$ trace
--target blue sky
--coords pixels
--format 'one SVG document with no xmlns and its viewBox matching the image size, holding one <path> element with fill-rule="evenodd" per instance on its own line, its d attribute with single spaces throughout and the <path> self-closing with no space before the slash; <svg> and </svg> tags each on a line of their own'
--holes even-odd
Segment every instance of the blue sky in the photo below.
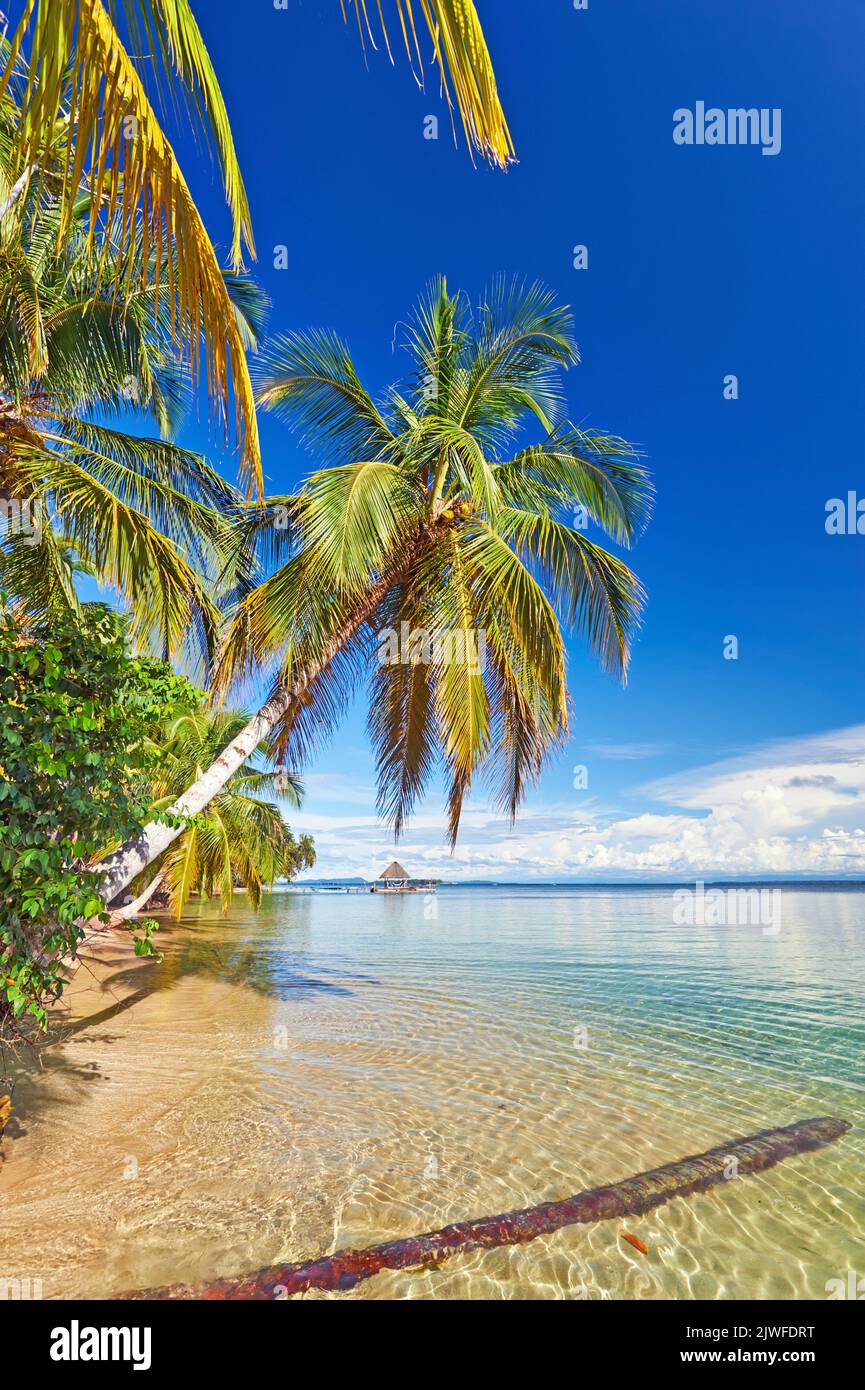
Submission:
<svg viewBox="0 0 865 1390">
<path fill-rule="evenodd" d="M 865 490 L 862 461 L 865 100 L 861 80 L 865 11 L 859 0 L 761 0 L 618 0 L 576 11 L 570 0 L 479 0 L 519 161 L 506 175 L 472 165 L 462 140 L 455 148 L 433 74 L 420 92 L 401 54 L 361 56 L 356 29 L 342 27 L 338 1 L 204 0 L 195 7 L 223 85 L 247 181 L 259 254 L 257 274 L 272 299 L 272 329 L 325 325 L 347 338 L 371 389 L 400 375 L 393 330 L 425 283 L 440 271 L 475 296 L 497 271 L 542 278 L 573 306 L 583 361 L 568 383 L 572 417 L 638 441 L 649 456 L 658 491 L 654 522 L 630 558 L 650 596 L 627 690 L 621 690 L 572 642 L 573 739 L 542 782 L 513 834 L 477 801 L 455 860 L 444 851 L 439 799 L 431 797 L 399 853 L 410 868 L 449 877 L 685 876 L 700 873 L 853 873 L 865 869 L 865 784 L 859 764 L 865 669 L 862 659 L 865 537 L 825 534 L 826 500 Z M 317 835 L 324 874 L 371 873 L 393 850 L 372 809 L 373 774 L 360 704 L 309 773 L 309 796 L 295 823 Z M 673 142 L 673 112 L 702 100 L 712 107 L 781 108 L 782 148 L 773 158 L 753 146 L 679 146 Z M 282 424 L 262 419 L 265 470 L 272 491 L 288 490 L 301 478 L 307 462 Z M 213 235 L 228 236 L 218 180 L 192 149 L 177 143 Z M 442 117 L 439 141 L 424 140 L 426 115 Z M 572 269 L 574 245 L 588 246 L 588 270 Z M 739 378 L 739 400 L 724 400 L 725 375 Z M 276 245 L 288 247 L 288 270 L 272 268 Z M 184 441 L 204 447 L 205 429 L 189 425 Z M 723 641 L 738 637 L 739 660 L 723 659 Z M 589 769 L 585 791 L 571 785 L 577 763 Z"/>
</svg>

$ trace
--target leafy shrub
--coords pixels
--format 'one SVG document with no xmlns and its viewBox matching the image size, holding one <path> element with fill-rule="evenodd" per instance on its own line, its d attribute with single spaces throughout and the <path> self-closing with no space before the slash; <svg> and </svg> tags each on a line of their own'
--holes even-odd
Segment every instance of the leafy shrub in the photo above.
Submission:
<svg viewBox="0 0 865 1390">
<path fill-rule="evenodd" d="M 61 996 L 64 986 L 63 960 L 75 951 L 89 919 L 108 921 L 96 856 L 113 844 L 137 837 L 149 819 L 150 783 L 159 753 L 150 736 L 169 708 L 198 705 L 199 693 L 164 662 L 131 654 L 125 618 L 102 604 L 85 604 L 80 617 L 36 625 L 23 623 L 4 601 L 0 606 L 0 1012 L 8 1021 L 29 1015 L 44 1029 L 47 1004 Z M 138 954 L 152 954 L 152 923 L 134 930 Z"/>
</svg>

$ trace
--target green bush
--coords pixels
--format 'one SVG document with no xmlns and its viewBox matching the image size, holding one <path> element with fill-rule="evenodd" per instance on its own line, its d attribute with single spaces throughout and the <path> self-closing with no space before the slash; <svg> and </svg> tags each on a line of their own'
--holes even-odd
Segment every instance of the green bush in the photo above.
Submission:
<svg viewBox="0 0 865 1390">
<path fill-rule="evenodd" d="M 61 995 L 64 985 L 63 961 L 77 947 L 88 919 L 108 920 L 95 858 L 109 846 L 136 837 L 149 819 L 150 783 L 159 753 L 150 736 L 170 708 L 198 705 L 201 696 L 163 662 L 131 655 L 125 618 L 102 604 L 84 604 L 80 618 L 35 625 L 23 623 L 4 601 L 0 606 L 0 1012 L 8 1021 L 29 1015 L 44 1029 L 47 1005 Z M 152 923 L 135 930 L 137 952 L 150 955 Z"/>
</svg>

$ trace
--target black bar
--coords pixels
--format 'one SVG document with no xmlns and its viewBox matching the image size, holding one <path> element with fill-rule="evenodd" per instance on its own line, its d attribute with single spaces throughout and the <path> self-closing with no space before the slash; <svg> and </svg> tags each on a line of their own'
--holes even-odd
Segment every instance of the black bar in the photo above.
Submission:
<svg viewBox="0 0 865 1390">
<path fill-rule="evenodd" d="M 536 1369 L 565 1357 L 575 1378 L 591 1366 L 617 1379 L 645 1379 L 674 1372 L 697 1380 L 709 1369 L 733 1375 L 753 1367 L 771 1378 L 792 1368 L 822 1379 L 858 1364 L 862 1330 L 861 1292 L 855 1296 L 822 1301 L 698 1302 L 554 1300 L 547 1309 L 537 1302 L 501 1301 L 486 1307 L 481 1304 L 402 1300 L 380 1326 L 375 1313 L 358 1326 L 349 1308 L 352 1337 L 321 1340 L 347 1313 L 329 1305 L 361 1301 L 336 1295 L 284 1300 L 289 1306 L 270 1308 L 261 1303 L 159 1302 L 130 1304 L 117 1302 L 9 1301 L 0 1303 L 0 1325 L 7 1367 L 24 1366 L 37 1383 L 70 1375 L 133 1372 L 132 1355 L 149 1362 L 138 1375 L 193 1371 L 215 1376 L 216 1386 L 237 1372 L 272 1381 L 331 1380 L 336 1373 L 366 1377 L 374 1368 L 377 1379 L 405 1384 L 408 1376 L 453 1376 L 461 1381 L 471 1366 L 487 1380 L 498 1359 L 513 1379 L 515 1351 L 525 1353 Z M 95 1341 L 88 1329 L 128 1329 L 129 1360 L 85 1360 Z M 80 1353 L 76 1362 L 53 1359 L 51 1349 Z M 399 1340 L 401 1331 L 415 1339 L 405 1347 Z M 436 1336 L 424 1352 L 423 1336 Z M 121 1352 L 128 1348 L 122 1337 L 116 1342 Z"/>
</svg>

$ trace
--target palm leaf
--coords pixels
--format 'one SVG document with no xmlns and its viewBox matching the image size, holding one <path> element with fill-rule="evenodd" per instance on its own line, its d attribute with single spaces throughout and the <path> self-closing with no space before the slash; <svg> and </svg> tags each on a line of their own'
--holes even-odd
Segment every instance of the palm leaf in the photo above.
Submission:
<svg viewBox="0 0 865 1390">
<path fill-rule="evenodd" d="M 285 768 L 262 770 L 242 770 L 231 779 L 230 785 L 234 791 L 250 796 L 271 795 L 285 800 L 296 809 L 301 806 L 305 793 L 304 784 L 300 778 Z"/>
<path fill-rule="evenodd" d="M 455 660 L 444 658 L 431 662 L 430 673 L 434 683 L 438 724 L 441 731 L 442 753 L 450 775 L 448 802 L 449 839 L 452 846 L 456 843 L 464 798 L 471 787 L 475 772 L 486 756 L 490 739 L 490 715 L 489 698 L 482 670 L 469 657 L 478 649 L 479 633 L 469 572 L 461 545 L 454 531 L 444 534 L 436 555 L 428 563 L 420 581 L 430 592 L 429 613 L 430 630 L 459 645 L 454 647 Z"/>
<path fill-rule="evenodd" d="M 647 471 L 640 463 L 634 448 L 621 438 L 570 428 L 550 436 L 544 444 L 529 447 L 507 462 L 495 466 L 494 474 L 499 490 L 514 506 L 549 514 L 551 509 L 583 507 L 619 543 L 632 544 L 649 519 L 653 490 Z"/>
<path fill-rule="evenodd" d="M 169 656 L 181 656 L 191 641 L 193 665 L 208 667 L 214 650 L 220 618 L 205 581 L 192 567 L 174 543 L 156 529 L 146 515 L 119 499 L 96 477 L 68 457 L 52 451 L 18 447 L 18 465 L 28 477 L 34 496 L 51 502 L 55 523 L 101 580 L 114 588 L 130 606 L 134 638 Z"/>
<path fill-rule="evenodd" d="M 340 589 L 358 589 L 368 583 L 369 576 L 379 570 L 388 554 L 413 521 L 417 526 L 425 496 L 394 464 L 374 460 L 324 470 L 313 475 L 305 491 L 306 504 L 303 521 L 303 543 L 307 552 L 307 568 L 311 580 L 330 584 Z"/>
<path fill-rule="evenodd" d="M 236 153 L 227 111 L 213 66 L 188 0 L 123 0 L 131 34 L 144 40 L 135 47 L 149 56 L 155 51 L 161 54 L 163 71 L 174 72 L 181 82 L 172 84 L 172 96 L 178 92 L 196 112 L 205 135 L 210 135 L 217 149 L 224 182 L 226 200 L 231 213 L 233 228 L 231 259 L 234 270 L 241 269 L 243 243 L 254 254 L 252 227 L 244 184 Z"/>
<path fill-rule="evenodd" d="M 35 274 L 21 246 L 0 247 L 0 304 L 3 310 L 0 325 L 0 367 L 5 381 L 18 396 L 25 393 L 31 379 L 42 377 L 48 367 L 48 351 L 41 302 Z"/>
<path fill-rule="evenodd" d="M 396 440 L 372 399 L 363 387 L 348 349 L 336 335 L 323 329 L 309 332 L 277 336 L 262 353 L 256 368 L 257 399 L 261 406 L 274 412 L 300 433 L 302 439 L 324 463 L 362 458 L 378 459 L 390 457 Z"/>
<path fill-rule="evenodd" d="M 371 680 L 368 725 L 376 760 L 378 783 L 378 811 L 392 827 L 395 837 L 399 838 L 415 805 L 428 783 L 438 763 L 440 734 L 435 701 L 435 688 L 428 662 L 399 659 L 391 664 L 382 645 L 383 637 L 406 630 L 416 633 L 426 628 L 427 616 L 422 605 L 422 589 L 416 573 L 392 591 L 381 613 L 378 635 L 379 655 Z"/>
<path fill-rule="evenodd" d="M 560 371 L 580 362 L 569 308 L 559 304 L 553 292 L 538 282 L 529 284 L 502 276 L 494 280 L 480 305 L 457 418 L 462 427 L 473 432 L 489 451 L 501 447 L 527 411 L 532 413 L 549 433 L 564 410 L 565 402 Z"/>
<path fill-rule="evenodd" d="M 439 69 L 443 88 L 450 108 L 452 85 L 469 148 L 504 169 L 514 156 L 514 149 L 499 98 L 492 64 L 479 18 L 473 0 L 414 0 L 432 39 L 434 60 Z M 422 82 L 423 65 L 412 0 L 393 0 L 409 63 Z M 347 6 L 354 6 L 362 44 L 365 33 L 375 43 L 366 0 L 341 0 L 344 18 Z M 382 34 L 388 53 L 393 52 L 380 0 L 377 7 Z"/>
<path fill-rule="evenodd" d="M 33 167 L 39 180 L 44 151 L 53 144 L 58 119 L 68 110 L 68 140 L 60 202 L 59 243 L 67 236 L 84 178 L 89 189 L 89 247 L 94 246 L 98 228 L 121 218 L 125 258 L 118 258 L 112 271 L 116 291 L 129 280 L 140 255 L 140 273 L 146 281 L 152 247 L 157 267 L 167 260 L 169 301 L 177 306 L 175 329 L 179 346 L 195 374 L 205 375 L 211 396 L 227 417 L 233 382 L 237 431 L 242 444 L 242 470 L 258 490 L 262 484 L 257 424 L 242 335 L 214 251 L 170 145 L 161 128 L 141 80 L 101 0 L 80 0 L 62 5 L 53 0 L 29 0 L 12 38 L 9 60 L 0 81 L 0 100 L 12 84 L 25 35 L 33 28 L 12 171 L 16 176 Z M 195 49 L 199 82 L 205 79 L 202 56 L 186 23 L 186 70 Z M 154 20 L 170 11 L 179 22 L 183 4 L 154 0 L 149 9 Z M 233 189 L 235 218 L 242 220 L 241 195 L 228 169 L 226 185 Z M 217 126 L 222 126 L 219 113 L 211 109 Z M 212 98 L 215 81 L 205 84 Z"/>
<path fill-rule="evenodd" d="M 43 518 L 38 535 L 23 535 L 12 525 L 0 523 L 0 588 L 10 594 L 26 596 L 26 610 L 35 619 L 48 619 L 64 611 L 74 614 L 80 613 L 80 603 L 76 589 L 76 578 L 82 574 L 92 572 L 92 568 L 83 563 L 65 537 Z"/>
<path fill-rule="evenodd" d="M 199 848 L 199 829 L 194 826 L 185 830 L 168 852 L 163 862 L 170 894 L 171 906 L 175 916 L 179 921 L 189 897 L 200 877 Z"/>
<path fill-rule="evenodd" d="M 643 588 L 626 564 L 576 531 L 553 519 L 510 509 L 503 515 L 502 530 L 521 553 L 536 566 L 561 607 L 565 620 L 584 636 L 605 669 L 626 680 L 632 642 L 645 599 Z"/>
</svg>

